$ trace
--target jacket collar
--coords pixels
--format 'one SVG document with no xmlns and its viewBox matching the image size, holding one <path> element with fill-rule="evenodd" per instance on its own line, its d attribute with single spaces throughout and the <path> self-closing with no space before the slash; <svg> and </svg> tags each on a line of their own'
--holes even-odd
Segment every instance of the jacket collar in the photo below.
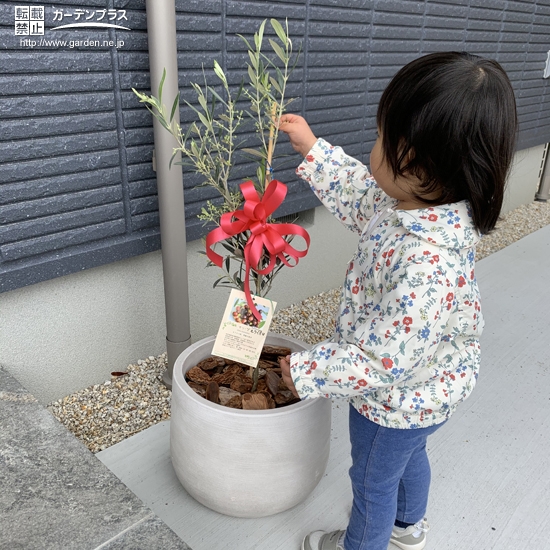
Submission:
<svg viewBox="0 0 550 550">
<path fill-rule="evenodd" d="M 462 201 L 456 203 L 411 210 L 394 210 L 402 225 L 411 233 L 426 241 L 444 248 L 457 249 L 471 248 L 479 241 L 480 236 L 473 223 L 471 209 L 467 201 Z"/>
</svg>

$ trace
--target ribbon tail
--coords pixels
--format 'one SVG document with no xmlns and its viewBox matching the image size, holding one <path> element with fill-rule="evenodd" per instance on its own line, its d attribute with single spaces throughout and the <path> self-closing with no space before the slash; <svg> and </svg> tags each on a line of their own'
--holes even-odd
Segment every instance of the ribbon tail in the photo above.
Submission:
<svg viewBox="0 0 550 550">
<path fill-rule="evenodd" d="M 257 320 L 261 322 L 261 315 L 257 309 L 253 301 L 252 296 L 250 289 L 250 268 L 251 270 L 249 255 L 248 251 L 245 247 L 245 267 L 246 271 L 244 285 L 244 290 L 248 306 L 249 306 L 252 313 Z"/>
<path fill-rule="evenodd" d="M 209 233 L 206 238 L 206 254 L 210 261 L 211 261 L 216 265 L 221 268 L 223 263 L 223 257 L 212 250 L 212 246 L 218 242 L 226 239 L 232 236 L 224 231 L 220 226 Z"/>
</svg>

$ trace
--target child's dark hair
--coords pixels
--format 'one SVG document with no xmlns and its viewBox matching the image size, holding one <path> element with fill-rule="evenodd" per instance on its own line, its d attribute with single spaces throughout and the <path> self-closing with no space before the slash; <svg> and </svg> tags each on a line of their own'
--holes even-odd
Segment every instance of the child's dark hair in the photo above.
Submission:
<svg viewBox="0 0 550 550">
<path fill-rule="evenodd" d="M 395 177 L 413 174 L 421 181 L 420 191 L 416 198 L 426 204 L 444 204 L 468 200 L 472 209 L 474 225 L 482 234 L 494 229 L 502 206 L 505 183 L 514 153 L 517 130 L 517 118 L 514 94 L 506 73 L 497 62 L 466 53 L 456 52 L 445 52 L 426 55 L 404 66 L 394 77 L 382 95 L 377 114 L 377 123 L 382 136 L 382 149 L 384 157 Z"/>
</svg>

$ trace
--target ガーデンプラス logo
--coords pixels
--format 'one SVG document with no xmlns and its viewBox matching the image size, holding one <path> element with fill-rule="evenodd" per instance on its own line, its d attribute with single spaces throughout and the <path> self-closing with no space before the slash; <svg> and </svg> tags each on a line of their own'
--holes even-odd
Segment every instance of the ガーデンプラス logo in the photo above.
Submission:
<svg viewBox="0 0 550 550">
<path fill-rule="evenodd" d="M 61 23 L 49 30 L 76 28 L 112 28 L 126 30 L 132 30 L 123 23 L 128 21 L 126 10 L 118 9 L 93 9 L 71 8 L 52 8 L 53 18 L 50 20 L 54 23 Z M 15 6 L 15 18 L 14 27 L 16 36 L 37 36 L 45 34 L 45 28 L 46 14 L 44 6 Z"/>
</svg>

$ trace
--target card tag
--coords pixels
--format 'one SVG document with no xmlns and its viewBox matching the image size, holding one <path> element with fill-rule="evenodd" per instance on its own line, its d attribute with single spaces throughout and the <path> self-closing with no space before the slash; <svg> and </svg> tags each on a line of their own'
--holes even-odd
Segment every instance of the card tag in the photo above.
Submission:
<svg viewBox="0 0 550 550">
<path fill-rule="evenodd" d="M 212 353 L 214 355 L 239 362 L 249 366 L 256 367 L 272 320 L 276 303 L 268 299 L 253 295 L 253 300 L 261 316 L 259 322 L 250 310 L 244 292 L 234 289 L 231 292 L 215 342 Z"/>
</svg>

